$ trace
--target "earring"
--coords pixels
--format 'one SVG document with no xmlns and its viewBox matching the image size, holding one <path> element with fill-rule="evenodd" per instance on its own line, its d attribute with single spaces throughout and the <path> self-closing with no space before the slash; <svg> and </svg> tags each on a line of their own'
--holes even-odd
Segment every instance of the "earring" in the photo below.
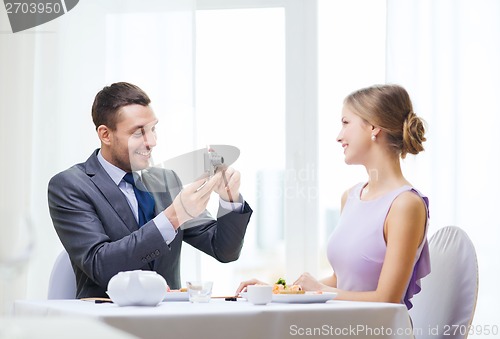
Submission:
<svg viewBox="0 0 500 339">
<path fill-rule="evenodd" d="M 374 141 L 376 141 L 376 135 L 374 134 L 371 135 L 371 140 Z"/>
</svg>

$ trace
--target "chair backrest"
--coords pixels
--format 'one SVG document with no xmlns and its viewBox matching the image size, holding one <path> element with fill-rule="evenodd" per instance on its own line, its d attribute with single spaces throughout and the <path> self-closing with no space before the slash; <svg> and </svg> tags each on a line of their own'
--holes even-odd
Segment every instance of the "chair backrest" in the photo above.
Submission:
<svg viewBox="0 0 500 339">
<path fill-rule="evenodd" d="M 478 267 L 475 249 L 470 239 L 463 230 L 455 226 L 450 226 L 439 229 L 431 238 L 429 244 L 431 263 L 431 273 L 422 280 L 422 291 L 412 299 L 413 307 L 410 312 L 414 327 L 416 339 L 429 338 L 435 339 L 444 338 L 451 339 L 466 338 L 474 315 L 478 291 Z"/>
<path fill-rule="evenodd" d="M 76 279 L 71 263 L 68 253 L 64 250 L 57 256 L 50 276 L 48 292 L 48 299 L 76 299 Z"/>
</svg>

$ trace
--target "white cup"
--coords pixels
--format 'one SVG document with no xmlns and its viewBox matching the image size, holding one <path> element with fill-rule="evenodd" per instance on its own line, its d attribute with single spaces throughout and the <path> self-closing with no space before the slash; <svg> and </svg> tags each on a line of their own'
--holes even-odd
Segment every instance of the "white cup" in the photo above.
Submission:
<svg viewBox="0 0 500 339">
<path fill-rule="evenodd" d="M 273 285 L 248 285 L 247 288 L 247 300 L 256 305 L 264 305 L 270 303 L 272 300 L 272 295 Z"/>
</svg>

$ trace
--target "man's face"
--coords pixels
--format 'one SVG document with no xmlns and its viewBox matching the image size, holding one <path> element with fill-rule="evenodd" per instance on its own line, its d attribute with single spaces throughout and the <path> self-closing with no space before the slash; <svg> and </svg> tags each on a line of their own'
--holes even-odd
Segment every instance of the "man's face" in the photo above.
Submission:
<svg viewBox="0 0 500 339">
<path fill-rule="evenodd" d="M 115 131 L 110 131 L 110 146 L 109 144 L 110 157 L 109 161 L 116 166 L 127 172 L 141 170 L 150 166 L 150 162 L 152 149 L 156 146 L 156 135 L 155 128 L 158 121 L 152 109 L 148 106 L 134 104 L 122 107 L 118 113 L 118 117 Z"/>
</svg>

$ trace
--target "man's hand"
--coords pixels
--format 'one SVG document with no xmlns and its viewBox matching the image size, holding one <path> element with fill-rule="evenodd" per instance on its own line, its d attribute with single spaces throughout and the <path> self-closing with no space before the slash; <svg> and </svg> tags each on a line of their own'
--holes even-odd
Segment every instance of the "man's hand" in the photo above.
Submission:
<svg viewBox="0 0 500 339">
<path fill-rule="evenodd" d="M 240 176 L 240 172 L 230 167 L 219 171 L 211 178 L 218 178 L 218 181 L 215 187 L 214 191 L 224 200 L 230 202 L 234 202 L 239 200 Z"/>
<path fill-rule="evenodd" d="M 203 178 L 194 182 L 182 190 L 176 197 L 173 202 L 164 212 L 167 217 L 175 229 L 179 228 L 183 223 L 196 217 L 202 213 L 205 210 L 210 198 L 212 192 L 219 181 L 221 177 L 214 176 L 207 181 L 207 178 Z"/>
</svg>

